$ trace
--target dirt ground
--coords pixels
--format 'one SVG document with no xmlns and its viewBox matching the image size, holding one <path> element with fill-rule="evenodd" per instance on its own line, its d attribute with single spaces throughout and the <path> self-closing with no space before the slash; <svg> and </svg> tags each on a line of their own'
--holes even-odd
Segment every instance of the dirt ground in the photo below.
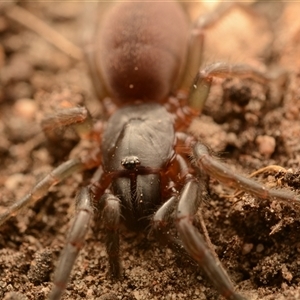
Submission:
<svg viewBox="0 0 300 300">
<path fill-rule="evenodd" d="M 194 122 L 191 131 L 214 150 L 219 152 L 219 157 L 235 171 L 247 175 L 265 166 L 278 165 L 283 169 L 263 173 L 257 179 L 271 188 L 280 188 L 299 195 L 300 179 L 300 122 L 300 57 L 300 3 L 256 3 L 254 7 L 264 18 L 246 13 L 238 9 L 234 10 L 208 32 L 205 38 L 204 65 L 218 61 L 230 63 L 246 63 L 277 78 L 268 84 L 257 83 L 248 79 L 216 80 L 202 115 Z M 35 32 L 15 20 L 19 18 L 30 23 L 30 17 L 23 15 L 25 9 L 78 46 L 81 42 L 83 3 L 54 2 L 22 2 L 18 4 L 23 10 L 15 10 L 15 4 L 0 5 L 0 208 L 3 212 L 6 206 L 25 195 L 35 183 L 56 166 L 66 160 L 79 140 L 71 134 L 58 144 L 48 143 L 41 130 L 40 122 L 44 116 L 58 109 L 58 103 L 70 100 L 78 104 L 85 101 L 95 118 L 101 117 L 101 107 L 95 97 L 84 59 L 70 57 L 75 51 L 63 51 L 47 41 L 40 31 L 45 30 L 39 25 L 35 25 Z M 237 194 L 210 178 L 210 200 L 203 204 L 201 212 L 216 252 L 224 266 L 228 271 L 237 290 L 250 299 L 279 300 L 300 299 L 300 207 L 294 203 L 257 199 L 247 194 Z M 121 248 L 125 276 L 123 281 L 114 282 L 107 278 L 107 260 L 102 235 L 90 230 L 85 245 L 78 258 L 63 299 L 137 299 L 221 299 L 198 267 L 185 258 L 162 246 L 151 236 L 122 231 Z M 54 267 L 64 243 L 74 208 L 74 198 L 83 181 L 83 174 L 75 174 L 62 183 L 52 188 L 47 196 L 5 223 L 0 229 L 0 299 L 46 299 L 51 287 Z M 194 17 L 207 6 L 195 4 L 187 6 Z"/>
</svg>

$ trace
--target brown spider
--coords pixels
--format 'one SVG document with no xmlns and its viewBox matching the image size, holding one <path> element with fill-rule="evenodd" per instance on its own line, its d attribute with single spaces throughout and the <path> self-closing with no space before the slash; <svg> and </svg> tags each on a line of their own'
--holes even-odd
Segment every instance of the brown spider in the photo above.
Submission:
<svg viewBox="0 0 300 300">
<path fill-rule="evenodd" d="M 59 166 L 34 186 L 31 192 L 8 208 L 0 217 L 0 225 L 20 210 L 46 195 L 50 187 L 76 172 L 97 168 L 89 184 L 81 189 L 77 196 L 76 203 L 77 212 L 65 247 L 61 255 L 54 278 L 54 285 L 49 298 L 53 300 L 60 298 L 65 288 L 77 255 L 82 247 L 89 224 L 96 210 L 100 215 L 106 231 L 106 245 L 111 275 L 116 278 L 121 278 L 122 272 L 119 251 L 119 228 L 122 221 L 131 230 L 142 230 L 150 224 L 153 230 L 161 240 L 167 239 L 171 245 L 182 245 L 191 258 L 199 264 L 220 294 L 227 299 L 240 300 L 245 298 L 236 292 L 226 272 L 215 259 L 193 222 L 202 201 L 209 196 L 206 184 L 206 177 L 211 176 L 228 186 L 247 192 L 259 198 L 287 201 L 300 201 L 295 195 L 285 191 L 269 189 L 253 180 L 236 174 L 215 158 L 209 148 L 191 136 L 184 133 L 195 116 L 199 114 L 208 95 L 212 77 L 236 76 L 241 78 L 248 77 L 259 82 L 268 83 L 270 78 L 248 66 L 242 65 L 213 64 L 199 71 L 204 30 L 215 24 L 215 17 L 221 17 L 226 11 L 220 8 L 210 17 L 200 17 L 195 23 L 189 36 L 189 24 L 182 8 L 175 2 L 134 2 L 115 4 L 106 14 L 96 35 L 98 46 L 87 47 L 87 57 L 94 84 L 100 99 L 108 95 L 115 101 L 117 108 L 110 102 L 107 111 L 113 112 L 109 120 L 99 127 L 94 126 L 89 113 L 85 107 L 79 107 L 62 110 L 55 118 L 49 117 L 41 124 L 46 132 L 58 127 L 73 126 L 80 134 L 88 133 L 91 138 L 99 142 L 99 147 L 88 156 L 69 160 Z M 176 224 L 179 240 L 175 239 L 167 233 L 172 223 Z M 196 79 L 191 78 L 190 74 L 196 74 Z M 179 91 L 174 98 L 173 91 Z"/>
</svg>

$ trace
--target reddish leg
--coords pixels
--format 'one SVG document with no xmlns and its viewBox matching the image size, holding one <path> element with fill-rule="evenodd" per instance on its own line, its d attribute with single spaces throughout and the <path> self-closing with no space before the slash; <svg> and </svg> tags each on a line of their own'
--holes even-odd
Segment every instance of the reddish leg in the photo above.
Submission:
<svg viewBox="0 0 300 300">
<path fill-rule="evenodd" d="M 244 300 L 247 299 L 235 292 L 232 284 L 228 275 L 222 267 L 217 263 L 201 235 L 193 224 L 193 220 L 203 198 L 206 197 L 207 192 L 205 186 L 195 180 L 190 180 L 184 187 L 181 193 L 177 209 L 177 219 L 176 219 L 179 235 L 185 249 L 189 254 L 201 267 L 205 273 L 222 296 L 223 296 L 227 299 L 238 300 Z"/>
<path fill-rule="evenodd" d="M 89 224 L 92 217 L 94 211 L 91 194 L 88 188 L 82 188 L 78 194 L 76 200 L 76 213 L 67 241 L 67 243 L 60 256 L 55 273 L 54 277 L 53 286 L 52 290 L 49 296 L 49 300 L 55 300 L 60 299 L 62 294 L 66 288 L 68 280 L 76 259 L 78 255 L 84 244 L 86 234 L 89 228 Z"/>
<path fill-rule="evenodd" d="M 210 175 L 221 182 L 230 187 L 247 192 L 252 195 L 258 198 L 269 200 L 279 200 L 283 201 L 299 203 L 300 199 L 298 196 L 291 192 L 283 190 L 270 189 L 254 180 L 241 175 L 233 171 L 224 164 L 218 160 L 214 158 L 208 147 L 199 142 L 197 142 L 193 147 L 193 153 L 195 160 L 195 165 L 199 168 L 204 172 Z"/>
<path fill-rule="evenodd" d="M 21 199 L 15 202 L 12 206 L 8 207 L 6 211 L 0 215 L 0 226 L 12 216 L 15 216 L 21 209 L 30 205 L 34 203 L 41 198 L 47 194 L 50 187 L 58 183 L 73 174 L 73 173 L 81 171 L 88 168 L 88 164 L 80 159 L 73 159 L 68 161 L 67 161 L 56 168 L 35 185 L 30 192 Z"/>
</svg>

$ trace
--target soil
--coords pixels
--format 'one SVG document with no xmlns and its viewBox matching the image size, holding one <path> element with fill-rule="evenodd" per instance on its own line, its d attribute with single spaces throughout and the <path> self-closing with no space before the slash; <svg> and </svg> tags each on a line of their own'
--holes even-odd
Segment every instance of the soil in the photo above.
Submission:
<svg viewBox="0 0 300 300">
<path fill-rule="evenodd" d="M 236 8 L 208 31 L 205 37 L 204 65 L 218 61 L 234 64 L 247 64 L 276 78 L 267 85 L 247 79 L 232 79 L 216 80 L 202 114 L 193 124 L 190 131 L 219 154 L 215 157 L 229 165 L 234 172 L 248 175 L 261 168 L 274 165 L 282 166 L 262 173 L 257 179 L 269 188 L 280 189 L 292 194 L 299 194 L 300 170 L 300 124 L 299 120 L 300 104 L 300 21 L 300 5 L 296 3 L 255 3 L 252 8 L 259 13 L 253 15 Z M 70 133 L 58 144 L 48 142 L 40 127 L 41 120 L 50 113 L 58 110 L 65 102 L 86 103 L 95 119 L 102 116 L 101 106 L 94 93 L 86 65 L 83 59 L 76 59 L 46 41 L 46 37 L 27 28 L 14 19 L 18 18 L 17 11 L 11 9 L 18 5 L 50 26 L 75 44 L 81 45 L 83 3 L 57 2 L 22 2 L 18 4 L 1 4 L 0 29 L 0 202 L 1 213 L 9 205 L 29 192 L 36 182 L 69 157 L 81 152 L 77 137 Z M 245 193 L 236 193 L 220 184 L 210 176 L 210 199 L 198 210 L 203 217 L 216 252 L 239 292 L 251 299 L 300 299 L 300 246 L 299 236 L 300 222 L 300 206 L 291 201 L 261 200 Z M 78 257 L 63 299 L 190 299 L 217 299 L 221 298 L 206 278 L 199 267 L 186 258 L 161 245 L 145 230 L 145 234 L 136 234 L 123 229 L 121 235 L 121 250 L 125 278 L 121 281 L 113 281 L 107 277 L 108 266 L 102 235 L 90 229 L 85 246 Z M 49 293 L 55 264 L 66 239 L 70 221 L 74 211 L 74 199 L 77 191 L 91 173 L 75 174 L 58 185 L 51 188 L 47 196 L 9 220 L 0 228 L 0 299 L 45 299 Z M 209 8 L 203 4 L 187 5 L 192 17 Z M 35 30 L 43 30 L 40 25 Z"/>
</svg>

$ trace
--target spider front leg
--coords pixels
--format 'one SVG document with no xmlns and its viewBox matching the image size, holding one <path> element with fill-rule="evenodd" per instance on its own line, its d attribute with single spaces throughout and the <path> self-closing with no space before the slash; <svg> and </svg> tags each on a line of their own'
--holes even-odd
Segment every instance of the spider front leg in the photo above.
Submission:
<svg viewBox="0 0 300 300">
<path fill-rule="evenodd" d="M 49 300 L 55 300 L 60 299 L 62 294 L 65 289 L 72 269 L 75 261 L 78 255 L 84 244 L 86 234 L 89 228 L 89 224 L 94 212 L 92 197 L 89 188 L 82 188 L 78 194 L 76 198 L 76 215 L 73 222 L 69 235 L 67 239 L 67 243 L 64 249 L 61 254 L 55 273 L 54 277 L 53 288 L 49 296 Z"/>
<path fill-rule="evenodd" d="M 54 277 L 54 285 L 49 297 L 50 300 L 59 300 L 67 285 L 68 280 L 76 259 L 83 246 L 90 221 L 95 211 L 95 199 L 98 192 L 101 194 L 107 185 L 106 178 L 103 174 L 101 167 L 100 167 L 94 176 L 89 186 L 81 189 L 76 198 L 76 214 L 69 234 L 67 239 L 67 243 L 61 254 Z M 119 257 L 119 235 L 118 231 L 121 213 L 120 200 L 110 193 L 104 193 L 102 196 L 96 209 L 101 216 L 107 232 L 106 239 L 106 247 L 109 258 L 110 268 L 111 273 L 114 278 L 121 278 L 121 265 Z M 94 180 L 95 178 L 99 178 L 99 182 L 104 183 L 96 186 L 93 180 Z"/>
<path fill-rule="evenodd" d="M 205 186 L 193 179 L 186 183 L 181 193 L 177 208 L 176 223 L 180 238 L 185 249 L 194 260 L 199 264 L 220 294 L 227 299 L 238 300 L 244 300 L 247 299 L 235 292 L 232 284 L 227 273 L 225 271 L 214 258 L 201 235 L 193 224 L 193 220 L 203 198 L 207 197 L 207 191 Z"/>
</svg>

